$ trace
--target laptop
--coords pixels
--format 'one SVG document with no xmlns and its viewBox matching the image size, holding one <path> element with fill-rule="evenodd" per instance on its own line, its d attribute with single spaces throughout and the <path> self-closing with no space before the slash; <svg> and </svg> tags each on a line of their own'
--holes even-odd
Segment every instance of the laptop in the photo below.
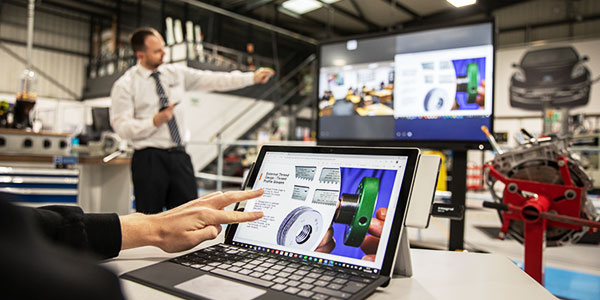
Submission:
<svg viewBox="0 0 600 300">
<path fill-rule="evenodd" d="M 414 148 L 301 147 L 263 146 L 247 180 L 247 187 L 251 189 L 264 189 L 264 195 L 241 204 L 239 209 L 246 211 L 264 211 L 264 217 L 254 222 L 229 225 L 226 232 L 225 242 L 126 273 L 122 277 L 186 299 L 212 299 L 219 300 L 242 299 L 364 299 L 375 291 L 377 287 L 388 285 L 393 272 L 397 249 L 402 231 L 411 187 L 420 151 Z"/>
</svg>

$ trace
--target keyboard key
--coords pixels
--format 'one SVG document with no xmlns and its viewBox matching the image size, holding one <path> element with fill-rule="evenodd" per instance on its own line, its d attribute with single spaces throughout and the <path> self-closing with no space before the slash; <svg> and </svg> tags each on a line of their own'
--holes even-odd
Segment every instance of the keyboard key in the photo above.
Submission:
<svg viewBox="0 0 600 300">
<path fill-rule="evenodd" d="M 313 267 L 307 265 L 303 265 L 305 266 L 302 266 L 299 268 L 300 270 L 309 271 L 313 269 Z"/>
<path fill-rule="evenodd" d="M 262 262 L 261 267 L 269 268 L 273 266 L 275 264 L 271 263 L 263 263 Z"/>
<path fill-rule="evenodd" d="M 300 290 L 300 289 L 293 287 L 289 287 L 283 291 L 290 294 L 295 294 L 299 292 Z"/>
<path fill-rule="evenodd" d="M 191 264 L 190 267 L 197 269 L 201 268 L 203 265 L 197 264 Z"/>
<path fill-rule="evenodd" d="M 301 282 L 310 284 L 316 281 L 316 279 L 308 277 L 304 277 L 306 278 L 303 278 L 300 280 Z"/>
<path fill-rule="evenodd" d="M 248 274 L 253 277 L 259 278 L 265 275 L 264 273 L 260 272 L 255 272 Z"/>
<path fill-rule="evenodd" d="M 303 283 L 297 287 L 304 290 L 310 290 L 315 287 L 313 286 L 315 285 L 305 283 Z"/>
<path fill-rule="evenodd" d="M 352 295 L 350 293 L 334 290 L 322 287 L 316 287 L 312 290 L 315 292 L 324 294 L 335 297 L 344 298 L 348 298 Z"/>
<path fill-rule="evenodd" d="M 322 280 L 318 280 L 314 282 L 314 286 L 315 285 L 323 287 L 329 284 L 329 282 Z"/>
<path fill-rule="evenodd" d="M 287 288 L 287 286 L 283 284 L 276 284 L 272 286 L 271 289 L 275 290 L 280 291 L 286 288 Z"/>
<path fill-rule="evenodd" d="M 321 274 L 325 272 L 327 270 L 320 268 L 315 268 L 310 272 L 317 274 Z"/>
<path fill-rule="evenodd" d="M 268 274 L 273 275 L 277 274 L 279 271 L 272 269 L 268 269 L 270 270 L 266 270 L 264 273 Z"/>
<path fill-rule="evenodd" d="M 314 295 L 313 295 L 311 299 L 316 300 L 325 300 L 330 297 L 327 296 L 322 294 L 316 294 Z"/>
<path fill-rule="evenodd" d="M 272 280 L 275 282 L 278 283 L 284 283 L 288 281 L 288 279 L 282 277 L 278 277 Z"/>
<path fill-rule="evenodd" d="M 255 267 L 254 270 L 260 272 L 265 272 L 263 271 L 267 270 L 267 268 L 260 266 L 259 267 Z"/>
<path fill-rule="evenodd" d="M 290 276 L 291 276 L 291 274 L 287 272 L 280 272 L 276 275 L 282 277 L 286 277 L 286 278 Z"/>
<path fill-rule="evenodd" d="M 295 274 L 290 276 L 289 277 L 290 280 L 295 280 L 297 281 L 303 278 L 302 276 L 296 275 Z"/>
<path fill-rule="evenodd" d="M 244 275 L 252 273 L 252 270 L 247 269 L 243 269 L 237 272 L 238 273 L 242 274 Z"/>
<path fill-rule="evenodd" d="M 211 266 L 206 265 L 202 267 L 199 269 L 207 272 L 214 270 L 212 269 L 216 269 L 215 268 Z"/>
<path fill-rule="evenodd" d="M 369 278 L 360 277 L 356 276 L 352 276 L 350 279 L 350 280 L 358 282 L 367 283 L 367 284 L 372 282 L 373 280 Z"/>
<path fill-rule="evenodd" d="M 344 285 L 334 283 L 330 283 L 327 287 L 331 289 L 337 290 L 342 288 L 343 286 Z"/>
<path fill-rule="evenodd" d="M 274 279 L 275 277 L 276 279 L 276 277 L 272 275 L 267 274 L 259 278 L 269 281 L 270 281 Z"/>
<path fill-rule="evenodd" d="M 338 272 L 332 271 L 328 271 L 323 274 L 325 275 L 334 276 L 338 274 Z"/>
<path fill-rule="evenodd" d="M 269 281 L 267 281 L 238 273 L 231 272 L 226 270 L 218 269 L 214 269 L 213 273 L 232 278 L 236 279 L 253 284 L 262 286 L 267 288 L 273 285 L 274 285 L 274 283 Z"/>
<path fill-rule="evenodd" d="M 304 290 L 297 294 L 299 296 L 308 298 L 312 296 L 315 293 L 311 291 Z"/>
<path fill-rule="evenodd" d="M 296 269 L 288 266 L 289 267 L 284 268 L 282 271 L 290 273 L 292 273 L 296 272 Z"/>
<path fill-rule="evenodd" d="M 328 281 L 328 282 L 333 280 L 335 278 L 333 277 L 328 275 L 324 275 L 319 278 L 319 279 L 324 281 Z"/>
<path fill-rule="evenodd" d="M 270 268 L 276 270 L 281 270 L 285 268 L 285 266 L 280 265 L 276 265 Z"/>
<path fill-rule="evenodd" d="M 366 286 L 368 284 L 351 281 L 350 281 L 340 290 L 342 291 L 351 293 L 355 293 Z"/>
<path fill-rule="evenodd" d="M 300 283 L 301 282 L 295 281 L 289 280 L 289 281 L 285 283 L 287 285 L 293 287 L 297 287 Z"/>
<path fill-rule="evenodd" d="M 310 273 L 305 277 L 312 278 L 316 279 L 321 276 L 320 274 L 316 273 Z"/>
<path fill-rule="evenodd" d="M 309 273 L 306 271 L 300 270 L 298 270 L 293 273 L 297 275 L 303 276 Z"/>
</svg>

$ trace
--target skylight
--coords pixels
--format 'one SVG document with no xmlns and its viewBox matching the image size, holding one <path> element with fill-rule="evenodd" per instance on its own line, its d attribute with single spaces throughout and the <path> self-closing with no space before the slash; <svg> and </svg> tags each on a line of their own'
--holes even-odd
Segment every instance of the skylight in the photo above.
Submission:
<svg viewBox="0 0 600 300">
<path fill-rule="evenodd" d="M 286 9 L 298 14 L 303 14 L 317 9 L 323 6 L 321 3 L 315 0 L 289 0 L 282 3 L 282 6 Z"/>
<path fill-rule="evenodd" d="M 461 7 L 471 5 L 476 3 L 476 0 L 445 0 L 454 6 L 458 8 L 459 7 Z"/>
</svg>

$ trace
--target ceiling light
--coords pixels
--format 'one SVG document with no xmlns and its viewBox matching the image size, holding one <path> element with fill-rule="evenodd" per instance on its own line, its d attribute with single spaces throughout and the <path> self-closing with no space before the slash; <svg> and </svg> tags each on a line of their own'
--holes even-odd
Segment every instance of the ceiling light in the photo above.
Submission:
<svg viewBox="0 0 600 300">
<path fill-rule="evenodd" d="M 333 65 L 338 66 L 342 66 L 346 65 L 346 61 L 343 59 L 334 59 L 332 62 Z"/>
<path fill-rule="evenodd" d="M 346 46 L 347 50 L 351 51 L 357 49 L 357 40 L 348 40 L 346 44 Z"/>
<path fill-rule="evenodd" d="M 476 2 L 476 0 L 445 0 L 449 3 L 458 8 L 459 7 L 461 7 L 475 4 Z"/>
<path fill-rule="evenodd" d="M 322 5 L 321 3 L 315 0 L 289 0 L 284 2 L 283 1 L 282 5 L 285 9 L 289 10 L 298 14 L 303 14 L 317 9 L 323 6 Z"/>
</svg>

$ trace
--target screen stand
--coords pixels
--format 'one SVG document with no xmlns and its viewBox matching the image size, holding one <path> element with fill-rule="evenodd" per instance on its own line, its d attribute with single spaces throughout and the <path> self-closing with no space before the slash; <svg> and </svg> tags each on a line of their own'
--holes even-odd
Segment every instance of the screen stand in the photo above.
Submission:
<svg viewBox="0 0 600 300">
<path fill-rule="evenodd" d="M 394 266 L 393 274 L 398 275 L 404 277 L 411 277 L 413 273 L 412 272 L 412 266 L 410 253 L 410 249 L 407 235 L 408 235 L 406 226 L 405 228 L 403 228 L 396 256 L 396 260 Z"/>
<path fill-rule="evenodd" d="M 451 193 L 451 201 L 452 205 L 465 207 L 466 189 L 467 158 L 467 150 L 453 150 L 452 173 L 452 179 L 450 187 Z M 463 250 L 464 238 L 464 232 L 465 216 L 460 220 L 450 220 L 450 234 L 448 247 L 450 251 Z"/>
</svg>

